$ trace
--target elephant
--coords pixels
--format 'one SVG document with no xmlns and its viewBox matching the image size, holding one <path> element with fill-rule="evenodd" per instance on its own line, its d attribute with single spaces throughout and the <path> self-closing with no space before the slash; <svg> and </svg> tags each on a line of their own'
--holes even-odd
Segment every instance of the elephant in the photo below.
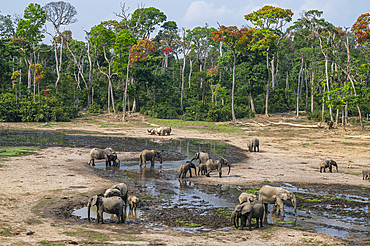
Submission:
<svg viewBox="0 0 370 246">
<path fill-rule="evenodd" d="M 181 165 L 180 167 L 180 171 L 179 178 L 186 178 L 186 175 L 189 170 L 190 174 L 190 177 L 192 177 L 191 170 L 191 168 L 194 168 L 195 172 L 195 176 L 196 174 L 196 167 L 191 161 L 187 161 L 187 162 Z"/>
<path fill-rule="evenodd" d="M 331 160 L 324 160 L 320 162 L 320 174 L 324 169 L 324 173 L 326 168 L 329 168 L 329 171 L 332 172 L 332 166 L 335 166 L 336 168 L 337 173 L 338 171 L 338 166 L 336 162 L 334 160 L 330 159 Z"/>
<path fill-rule="evenodd" d="M 138 197 L 134 196 L 130 196 L 132 195 L 128 196 L 128 202 L 131 210 L 136 210 L 136 209 L 140 202 L 140 199 Z"/>
<path fill-rule="evenodd" d="M 297 215 L 296 198 L 294 194 L 292 192 L 280 187 L 274 187 L 267 185 L 265 185 L 260 189 L 259 194 L 259 201 L 265 205 L 265 210 L 267 214 L 268 212 L 268 204 L 273 204 L 278 206 L 276 212 L 277 216 L 281 213 L 284 218 L 284 202 L 288 201 L 292 201 L 291 202 L 294 208 L 294 214 Z"/>
<path fill-rule="evenodd" d="M 166 135 L 170 135 L 170 134 L 172 130 L 172 128 L 170 127 L 161 127 L 159 128 L 158 128 L 156 132 L 157 132 L 158 135 L 162 135 L 162 136 Z"/>
<path fill-rule="evenodd" d="M 219 172 L 219 176 L 221 179 L 222 172 L 221 170 L 222 166 L 226 166 L 225 165 L 229 167 L 228 176 L 230 172 L 230 165 L 226 159 L 222 157 L 218 160 L 210 159 L 205 163 L 207 171 L 206 176 L 209 177 L 210 177 L 210 172 L 217 169 Z"/>
<path fill-rule="evenodd" d="M 363 180 L 369 180 L 370 178 L 370 170 L 362 170 L 363 178 Z"/>
<path fill-rule="evenodd" d="M 116 196 L 120 197 L 122 196 L 121 191 L 115 188 L 111 189 L 113 188 L 110 188 L 108 189 L 104 192 L 103 197 L 111 197 Z"/>
<path fill-rule="evenodd" d="M 198 168 L 198 177 L 201 173 L 201 175 L 205 175 L 207 173 L 207 169 L 205 164 L 203 163 L 201 163 Z"/>
<path fill-rule="evenodd" d="M 197 152 L 194 157 L 193 157 L 191 161 L 199 159 L 199 165 L 203 163 L 204 165 L 210 158 L 208 154 L 209 153 L 201 152 Z"/>
<path fill-rule="evenodd" d="M 115 214 L 117 217 L 117 223 L 124 223 L 126 219 L 126 215 L 123 211 L 124 202 L 121 197 L 116 196 L 112 197 L 107 197 L 107 198 L 97 195 L 94 196 L 89 198 L 87 206 L 88 208 L 88 220 L 90 223 L 90 207 L 96 205 L 97 207 L 97 223 L 101 222 L 104 223 L 103 216 L 103 212 L 105 212 L 111 214 Z"/>
<path fill-rule="evenodd" d="M 144 163 L 144 169 L 146 166 L 146 161 L 151 161 L 151 166 L 154 166 L 154 160 L 156 156 L 160 163 L 164 162 L 163 161 L 161 152 L 163 152 L 163 150 L 160 152 L 156 150 L 146 150 L 146 149 L 142 151 L 140 155 L 140 168 Z"/>
<path fill-rule="evenodd" d="M 243 230 L 244 226 L 246 226 L 246 221 L 248 218 L 248 223 L 249 231 L 251 231 L 251 220 L 252 218 L 256 218 L 256 223 L 257 221 L 256 227 L 259 228 L 263 227 L 262 220 L 263 222 L 264 211 L 263 204 L 259 201 L 255 201 L 251 203 L 247 202 L 245 202 L 236 206 L 231 216 L 231 223 L 237 228 L 239 227 L 240 230 Z M 240 218 L 241 219 L 240 228 L 238 221 Z"/>
<path fill-rule="evenodd" d="M 259 153 L 259 140 L 256 138 L 255 138 L 251 140 L 247 143 L 248 150 L 251 152 L 254 151 L 255 153 L 257 148 Z"/>
<path fill-rule="evenodd" d="M 257 196 L 253 194 L 249 194 L 249 193 L 244 192 L 240 194 L 239 199 L 240 204 L 245 203 L 243 202 L 248 202 L 250 203 L 258 200 Z"/>
<path fill-rule="evenodd" d="M 159 132 L 157 132 L 160 127 L 155 127 L 157 128 L 153 128 L 147 131 L 152 135 L 154 135 L 158 133 Z"/>
<path fill-rule="evenodd" d="M 92 148 L 90 152 L 89 166 L 92 162 L 92 166 L 95 166 L 95 159 L 99 160 L 104 159 L 105 159 L 106 163 L 106 166 L 111 166 L 111 162 L 113 162 L 113 165 L 117 165 L 118 162 L 119 164 L 119 159 L 117 159 L 117 155 L 115 151 L 111 148 L 102 149 L 96 148 Z"/>
<path fill-rule="evenodd" d="M 113 186 L 109 189 L 116 190 L 120 191 L 121 195 L 120 196 L 123 200 L 125 204 L 125 210 L 127 205 L 128 189 L 125 183 L 118 183 L 120 184 L 112 185 Z"/>
</svg>

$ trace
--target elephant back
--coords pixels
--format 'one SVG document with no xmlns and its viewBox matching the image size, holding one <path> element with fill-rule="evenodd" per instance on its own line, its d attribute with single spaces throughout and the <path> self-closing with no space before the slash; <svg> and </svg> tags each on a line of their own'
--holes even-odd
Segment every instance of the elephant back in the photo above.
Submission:
<svg viewBox="0 0 370 246">
<path fill-rule="evenodd" d="M 240 194 L 239 198 L 239 202 L 241 203 L 248 202 L 252 202 L 257 200 L 257 196 L 253 194 L 249 194 L 249 193 L 244 192 Z"/>
<path fill-rule="evenodd" d="M 250 204 L 252 205 L 254 214 L 259 215 L 264 213 L 264 209 L 263 204 L 259 201 L 255 201 Z"/>
</svg>

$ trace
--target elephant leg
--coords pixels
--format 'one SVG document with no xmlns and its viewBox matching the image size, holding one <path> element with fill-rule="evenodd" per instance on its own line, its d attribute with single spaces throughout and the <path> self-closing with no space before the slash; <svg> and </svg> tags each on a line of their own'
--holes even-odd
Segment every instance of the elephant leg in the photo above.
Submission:
<svg viewBox="0 0 370 246">
<path fill-rule="evenodd" d="M 264 203 L 265 209 L 265 213 L 268 214 L 269 213 L 268 208 L 268 204 L 266 203 Z"/>
<path fill-rule="evenodd" d="M 256 221 L 255 227 L 258 228 L 259 228 L 259 218 L 257 216 Z"/>
<path fill-rule="evenodd" d="M 251 216 L 248 216 L 248 223 L 249 231 L 251 231 Z"/>
<path fill-rule="evenodd" d="M 281 212 L 282 217 L 285 217 L 284 212 L 284 206 L 283 202 L 279 199 L 280 200 L 277 200 L 278 209 L 277 210 L 277 215 L 281 214 L 279 213 Z"/>
<path fill-rule="evenodd" d="M 151 166 L 154 166 L 154 157 L 151 161 Z"/>
<path fill-rule="evenodd" d="M 322 169 L 324 168 L 320 167 L 320 173 L 322 173 Z"/>
<path fill-rule="evenodd" d="M 244 226 L 246 226 L 246 216 L 242 215 L 240 218 L 240 225 L 239 229 L 242 230 L 244 229 Z"/>
<path fill-rule="evenodd" d="M 332 166 L 330 164 L 329 169 L 329 171 L 332 172 Z"/>
<path fill-rule="evenodd" d="M 189 174 L 190 172 L 190 177 L 192 177 L 191 169 L 190 167 Z"/>
</svg>

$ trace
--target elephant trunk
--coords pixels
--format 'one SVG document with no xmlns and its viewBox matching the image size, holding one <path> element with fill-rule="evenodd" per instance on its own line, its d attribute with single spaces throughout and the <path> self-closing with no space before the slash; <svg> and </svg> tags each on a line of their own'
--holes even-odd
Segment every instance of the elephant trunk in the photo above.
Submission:
<svg viewBox="0 0 370 246">
<path fill-rule="evenodd" d="M 228 176 L 230 172 L 230 167 L 231 169 L 229 162 L 228 165 L 229 169 L 228 172 Z"/>
<path fill-rule="evenodd" d="M 230 219 L 232 224 L 236 229 L 239 228 L 239 217 L 237 212 L 235 211 L 233 211 L 233 212 Z"/>
<path fill-rule="evenodd" d="M 292 204 L 294 208 L 295 217 L 297 214 L 297 209 L 296 204 L 297 206 L 296 202 L 296 198 L 294 194 L 293 195 L 293 196 L 291 200 Z"/>
</svg>

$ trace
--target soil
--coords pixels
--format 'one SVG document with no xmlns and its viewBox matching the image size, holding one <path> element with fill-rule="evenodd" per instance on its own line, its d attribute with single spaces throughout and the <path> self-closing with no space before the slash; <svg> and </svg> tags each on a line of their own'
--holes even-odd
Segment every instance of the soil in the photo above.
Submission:
<svg viewBox="0 0 370 246">
<path fill-rule="evenodd" d="M 5 158 L 0 159 L 0 172 L 1 176 L 0 203 L 0 245 L 66 245 L 70 244 L 89 245 L 220 245 L 228 244 L 237 245 L 319 245 L 352 245 L 356 243 L 339 238 L 286 226 L 266 225 L 263 228 L 243 231 L 232 229 L 227 215 L 231 215 L 231 210 L 226 208 L 208 208 L 202 205 L 189 209 L 178 204 L 162 209 L 163 198 L 153 198 L 148 190 L 134 179 L 130 178 L 129 172 L 95 168 L 87 164 L 91 147 L 104 148 L 107 144 L 116 150 L 121 163 L 138 159 L 139 153 L 143 146 L 147 148 L 156 147 L 155 142 L 186 138 L 194 139 L 226 141 L 230 146 L 225 157 L 232 163 L 230 176 L 225 171 L 220 179 L 215 171 L 209 178 L 198 176 L 187 179 L 205 192 L 228 197 L 237 204 L 237 199 L 229 191 L 220 189 L 221 184 L 236 187 L 241 190 L 258 189 L 267 183 L 271 185 L 280 185 L 286 182 L 298 188 L 296 195 L 299 208 L 314 210 L 322 209 L 327 212 L 339 212 L 343 206 L 351 208 L 348 212 L 350 216 L 362 219 L 370 219 L 368 213 L 359 212 L 356 208 L 366 206 L 347 199 L 333 199 L 336 190 L 340 190 L 344 193 L 368 197 L 369 181 L 362 179 L 361 171 L 369 166 L 368 154 L 369 136 L 367 132 L 360 131 L 358 126 L 348 126 L 344 129 L 306 128 L 287 126 L 263 126 L 251 125 L 243 128 L 243 134 L 230 128 L 230 132 L 210 130 L 203 127 L 191 127 L 173 128 L 170 136 L 149 136 L 147 130 L 155 125 L 149 123 L 139 114 L 131 114 L 127 122 L 123 123 L 117 118 L 109 115 L 91 116 L 84 116 L 67 123 L 0 123 L 0 131 L 10 137 L 7 141 L 0 140 L 2 146 L 31 145 L 42 147 L 31 155 Z M 72 215 L 73 210 L 86 206 L 88 197 L 101 193 L 116 182 L 125 182 L 129 188 L 129 192 L 141 197 L 142 221 L 131 221 L 124 224 L 111 223 L 103 224 L 88 221 Z M 60 134 L 71 143 L 67 145 L 56 142 L 31 143 L 12 141 L 11 136 L 15 134 Z M 257 117 L 255 121 L 266 124 L 267 120 L 276 122 L 280 121 L 313 125 L 314 123 L 287 115 L 277 115 L 269 118 Z M 319 173 L 319 162 L 325 159 L 334 159 L 338 162 L 339 172 Z M 163 170 L 155 174 L 155 178 L 160 180 L 176 179 L 177 170 Z M 260 152 L 247 152 L 247 141 L 257 136 L 260 141 Z M 182 154 L 168 150 L 164 144 L 164 160 L 180 160 L 185 158 Z M 330 195 L 307 195 L 299 190 L 312 188 L 326 190 Z M 192 233 L 181 228 L 192 228 L 195 224 L 205 229 L 203 233 Z M 131 141 L 130 138 L 143 138 L 143 144 Z M 148 142 L 148 138 L 156 140 Z M 323 204 L 331 206 L 319 206 Z M 184 221 L 190 221 L 187 225 Z M 168 191 L 163 189 L 164 194 Z"/>
</svg>

